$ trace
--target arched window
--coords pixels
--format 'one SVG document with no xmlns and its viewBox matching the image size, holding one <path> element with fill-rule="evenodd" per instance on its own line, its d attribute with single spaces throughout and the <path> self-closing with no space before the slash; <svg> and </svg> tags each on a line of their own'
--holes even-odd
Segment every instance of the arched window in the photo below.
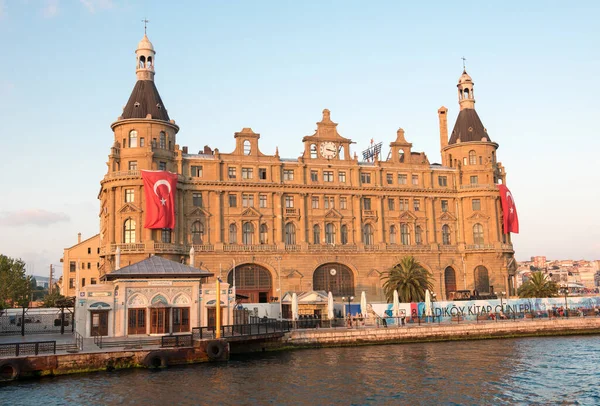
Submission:
<svg viewBox="0 0 600 406">
<path fill-rule="evenodd" d="M 451 243 L 450 227 L 447 225 L 443 225 L 442 230 L 442 244 L 445 245 L 450 245 Z"/>
<path fill-rule="evenodd" d="M 237 226 L 234 224 L 230 224 L 229 227 L 229 243 L 232 244 L 237 244 Z"/>
<path fill-rule="evenodd" d="M 363 227 L 363 243 L 366 245 L 373 245 L 373 229 L 371 225 L 366 223 Z"/>
<path fill-rule="evenodd" d="M 268 242 L 268 228 L 266 224 L 264 223 L 260 225 L 260 234 L 259 238 L 260 240 L 260 244 L 267 244 Z"/>
<path fill-rule="evenodd" d="M 316 291 L 321 291 L 332 292 L 333 296 L 350 296 L 354 295 L 354 280 L 352 271 L 345 265 L 337 263 L 327 263 L 318 267 L 313 274 L 313 289 Z"/>
<path fill-rule="evenodd" d="M 482 245 L 484 244 L 484 240 L 483 227 L 481 224 L 478 223 L 473 226 L 473 236 L 474 244 L 477 245 Z"/>
<path fill-rule="evenodd" d="M 455 270 L 451 267 L 447 267 L 445 270 L 444 274 L 445 282 L 445 287 L 446 299 L 450 301 L 450 292 L 454 292 L 457 290 L 456 281 L 456 277 Z"/>
<path fill-rule="evenodd" d="M 159 148 L 164 149 L 166 149 L 166 135 L 164 131 L 161 131 L 159 137 Z"/>
<path fill-rule="evenodd" d="M 316 144 L 311 144 L 310 149 L 310 157 L 313 158 L 317 158 L 317 149 Z"/>
<path fill-rule="evenodd" d="M 401 237 L 401 241 L 402 245 L 410 245 L 410 232 L 409 228 L 407 224 L 401 224 L 400 227 Z"/>
<path fill-rule="evenodd" d="M 138 146 L 138 142 L 137 131 L 135 130 L 133 130 L 129 132 L 129 146 L 130 148 L 134 148 Z"/>
<path fill-rule="evenodd" d="M 418 245 L 422 245 L 423 242 L 422 237 L 422 229 L 420 226 L 416 226 L 415 229 L 415 244 Z"/>
<path fill-rule="evenodd" d="M 251 151 L 251 145 L 249 140 L 245 140 L 243 144 L 243 149 L 244 155 L 250 155 Z"/>
<path fill-rule="evenodd" d="M 449 158 L 449 165 L 452 169 L 453 165 L 452 156 L 450 153 Z"/>
<path fill-rule="evenodd" d="M 477 163 L 476 151 L 472 150 L 468 152 L 469 156 L 469 165 L 476 165 Z"/>
<path fill-rule="evenodd" d="M 254 236 L 254 225 L 250 222 L 246 222 L 242 224 L 244 225 L 243 226 L 242 233 L 243 231 L 242 239 L 242 243 L 245 245 L 252 245 L 254 242 L 253 238 Z"/>
<path fill-rule="evenodd" d="M 272 277 L 270 272 L 264 267 L 254 264 L 238 265 L 235 269 L 235 280 L 236 292 L 249 298 L 242 301 L 252 303 L 268 303 L 272 294 Z M 227 281 L 231 287 L 234 283 L 234 273 L 232 269 L 227 276 Z"/>
<path fill-rule="evenodd" d="M 201 221 L 197 221 L 192 224 L 192 231 L 191 229 L 192 237 L 192 243 L 195 244 L 203 244 L 204 236 L 204 225 Z"/>
<path fill-rule="evenodd" d="M 293 245 L 296 244 L 296 228 L 294 224 L 290 222 L 285 225 L 285 244 L 289 245 Z"/>
<path fill-rule="evenodd" d="M 348 234 L 347 227 L 346 225 L 342 225 L 341 228 L 341 243 L 342 245 L 346 245 L 348 242 Z"/>
<path fill-rule="evenodd" d="M 487 268 L 482 265 L 478 265 L 475 270 L 475 288 L 480 294 L 485 293 L 489 293 L 489 277 Z"/>
<path fill-rule="evenodd" d="M 325 235 L 326 243 L 329 244 L 335 244 L 335 228 L 333 224 L 328 222 L 325 226 Z"/>
<path fill-rule="evenodd" d="M 146 60 L 144 55 L 140 56 L 139 61 L 139 68 L 145 68 L 145 64 Z"/>
<path fill-rule="evenodd" d="M 152 58 L 150 55 L 147 60 L 148 65 L 147 63 L 148 68 L 152 68 L 153 65 Z"/>
<path fill-rule="evenodd" d="M 396 244 L 396 232 L 397 234 L 396 227 L 393 225 L 391 225 L 389 229 L 389 240 L 390 244 Z"/>
<path fill-rule="evenodd" d="M 127 244 L 128 243 L 135 243 L 136 241 L 136 221 L 130 218 L 126 220 L 125 219 L 123 230 L 123 242 Z"/>
<path fill-rule="evenodd" d="M 318 225 L 314 225 L 313 228 L 313 244 L 320 244 L 320 228 Z"/>
</svg>

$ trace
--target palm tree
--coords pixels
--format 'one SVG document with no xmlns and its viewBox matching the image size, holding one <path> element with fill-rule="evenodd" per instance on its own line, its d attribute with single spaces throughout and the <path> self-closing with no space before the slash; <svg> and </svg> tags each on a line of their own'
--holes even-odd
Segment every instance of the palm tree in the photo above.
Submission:
<svg viewBox="0 0 600 406">
<path fill-rule="evenodd" d="M 425 299 L 425 289 L 433 290 L 433 286 L 431 273 L 424 268 L 413 256 L 406 256 L 380 278 L 385 281 L 383 285 L 383 289 L 388 302 L 392 302 L 394 289 L 398 291 L 400 302 L 406 303 L 413 302 L 423 302 Z"/>
<path fill-rule="evenodd" d="M 544 298 L 557 296 L 558 292 L 558 287 L 556 283 L 550 280 L 547 280 L 545 275 L 540 271 L 532 272 L 531 278 L 526 282 L 520 286 L 517 292 L 520 298 Z"/>
</svg>

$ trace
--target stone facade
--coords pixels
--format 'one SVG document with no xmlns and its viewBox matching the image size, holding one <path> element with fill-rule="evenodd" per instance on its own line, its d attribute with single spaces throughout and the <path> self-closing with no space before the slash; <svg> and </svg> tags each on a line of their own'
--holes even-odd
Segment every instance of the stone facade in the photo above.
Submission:
<svg viewBox="0 0 600 406">
<path fill-rule="evenodd" d="M 97 234 L 81 242 L 81 234 L 78 234 L 78 243 L 71 247 L 65 248 L 61 261 L 63 264 L 63 273 L 59 283 L 61 290 L 61 294 L 69 297 L 76 296 L 76 291 L 88 285 L 94 285 L 99 283 L 100 275 L 99 271 L 100 263 L 100 236 Z"/>
<path fill-rule="evenodd" d="M 506 291 L 513 295 L 514 253 L 509 235 L 502 232 L 502 213 L 497 185 L 506 181 L 504 168 L 496 159 L 497 144 L 490 140 L 474 109 L 473 83 L 465 72 L 458 84 L 461 113 L 449 143 L 446 107 L 439 108 L 441 164 L 431 163 L 423 152 L 414 152 L 401 128 L 389 145 L 390 153 L 387 159 L 377 154 L 370 161 L 361 161 L 350 148 L 352 141 L 340 135 L 329 111 L 325 109 L 314 134 L 299 138 L 299 158 L 281 158 L 276 147 L 259 145 L 260 135 L 248 127 L 234 134 L 236 148 L 228 153 L 206 147 L 196 155 L 177 143 L 178 126 L 168 116 L 153 81 L 155 72 L 154 50 L 146 37 L 138 48 L 137 83 L 122 116 L 111 125 L 114 134 L 107 164 L 109 169 L 101 181 L 100 202 L 100 240 L 101 274 L 114 271 L 116 250 L 120 249 L 122 266 L 142 260 L 153 254 L 188 263 L 194 257 L 193 266 L 221 275 L 233 284 L 232 269 L 236 268 L 237 292 L 256 302 L 277 301 L 283 291 L 331 290 L 337 297 L 356 295 L 365 290 L 370 301 L 383 299 L 380 276 L 406 256 L 413 255 L 432 273 L 437 297 L 444 298 L 452 290 Z M 166 170 L 179 174 L 176 198 L 176 227 L 172 230 L 151 230 L 143 228 L 145 203 L 140 170 Z"/>
</svg>

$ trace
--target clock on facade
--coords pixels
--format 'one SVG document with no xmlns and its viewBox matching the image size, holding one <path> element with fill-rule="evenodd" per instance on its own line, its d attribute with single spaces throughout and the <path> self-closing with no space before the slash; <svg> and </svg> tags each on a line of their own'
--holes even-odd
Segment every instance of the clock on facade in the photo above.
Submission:
<svg viewBox="0 0 600 406">
<path fill-rule="evenodd" d="M 330 268 L 330 274 L 333 276 L 335 276 L 337 272 L 336 269 L 332 268 L 331 270 Z"/>
<path fill-rule="evenodd" d="M 335 143 L 328 141 L 326 142 L 322 142 L 320 145 L 320 152 L 321 156 L 327 159 L 330 159 L 335 157 L 337 153 L 337 151 Z"/>
</svg>

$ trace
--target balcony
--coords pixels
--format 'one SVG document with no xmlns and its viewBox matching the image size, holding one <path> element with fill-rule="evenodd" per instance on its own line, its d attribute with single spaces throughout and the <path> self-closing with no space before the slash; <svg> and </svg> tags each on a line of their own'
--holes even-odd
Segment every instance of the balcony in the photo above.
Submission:
<svg viewBox="0 0 600 406">
<path fill-rule="evenodd" d="M 457 250 L 457 246 L 455 245 L 439 245 L 439 248 L 441 252 L 456 252 Z"/>
<path fill-rule="evenodd" d="M 285 247 L 285 251 L 292 252 L 300 252 L 301 250 L 301 245 L 297 244 L 286 244 Z"/>
<path fill-rule="evenodd" d="M 466 250 L 469 251 L 485 251 L 494 250 L 495 248 L 493 244 L 475 244 L 471 245 L 466 245 Z"/>
<path fill-rule="evenodd" d="M 357 246 L 354 244 L 334 245 L 336 244 L 326 244 L 322 245 L 318 244 L 310 244 L 307 249 L 311 252 L 357 252 Z"/>
<path fill-rule="evenodd" d="M 368 252 L 380 251 L 380 246 L 377 244 L 373 244 L 375 245 L 364 245 L 364 250 Z"/>
<path fill-rule="evenodd" d="M 248 245 L 240 244 L 226 244 L 222 247 L 224 252 L 270 252 L 277 251 L 276 245 L 260 244 L 246 244 Z"/>
<path fill-rule="evenodd" d="M 285 208 L 285 216 L 299 216 L 299 209 L 295 208 Z"/>
<path fill-rule="evenodd" d="M 193 244 L 192 247 L 193 247 L 195 252 L 213 252 L 214 250 L 214 245 L 210 244 Z"/>
<path fill-rule="evenodd" d="M 462 190 L 467 189 L 487 189 L 496 190 L 497 186 L 494 184 L 463 184 L 465 185 L 460 185 L 460 189 Z"/>
<path fill-rule="evenodd" d="M 141 174 L 141 170 L 129 170 L 125 171 L 121 171 L 111 172 L 105 175 L 104 179 L 110 179 L 131 178 L 140 178 Z"/>
<path fill-rule="evenodd" d="M 377 211 L 375 210 L 363 210 L 362 213 L 362 217 L 365 218 L 376 218 L 377 216 Z"/>
<path fill-rule="evenodd" d="M 396 252 L 431 252 L 431 245 L 409 245 L 389 244 L 385 244 L 385 251 Z"/>
<path fill-rule="evenodd" d="M 171 253 L 182 254 L 187 252 L 185 246 L 178 244 L 152 242 L 146 243 L 126 243 L 112 244 L 107 247 L 102 247 L 100 251 L 102 255 L 112 254 L 116 253 L 117 248 L 119 248 L 121 253 Z"/>
<path fill-rule="evenodd" d="M 514 249 L 512 244 L 507 244 L 503 243 L 502 245 L 501 243 L 501 250 L 504 251 L 509 251 L 514 252 Z"/>
</svg>

